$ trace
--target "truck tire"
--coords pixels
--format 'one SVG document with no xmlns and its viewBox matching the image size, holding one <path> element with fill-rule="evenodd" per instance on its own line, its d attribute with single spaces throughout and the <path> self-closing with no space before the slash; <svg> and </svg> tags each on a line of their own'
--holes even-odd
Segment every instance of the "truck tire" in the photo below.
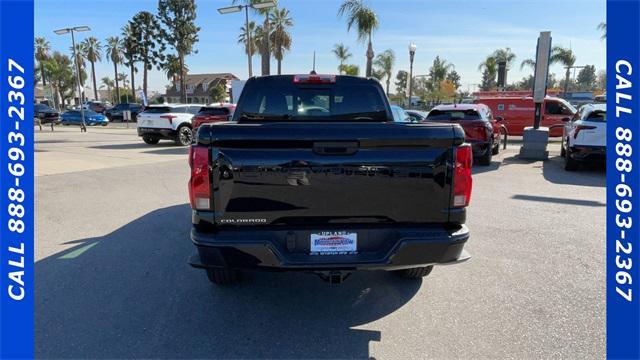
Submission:
<svg viewBox="0 0 640 360">
<path fill-rule="evenodd" d="M 425 277 L 431 273 L 433 269 L 433 265 L 430 266 L 422 267 L 399 270 L 395 272 L 400 276 L 404 278 L 413 279 L 419 279 Z"/>
<path fill-rule="evenodd" d="M 566 171 L 574 171 L 578 170 L 579 166 L 579 164 L 576 160 L 571 157 L 571 151 L 568 147 L 565 152 L 565 158 L 564 156 L 565 161 L 565 165 L 564 167 Z"/>
<path fill-rule="evenodd" d="M 484 166 L 488 166 L 491 164 L 492 158 L 492 150 L 491 148 L 487 148 L 484 155 L 478 158 L 478 162 L 479 164 Z"/>
<path fill-rule="evenodd" d="M 239 271 L 231 269 L 223 268 L 210 268 L 206 270 L 207 276 L 210 282 L 217 285 L 230 285 L 238 282 L 239 278 Z"/>
<path fill-rule="evenodd" d="M 154 136 L 146 135 L 142 137 L 143 141 L 147 144 L 153 145 L 158 144 L 159 140 L 159 138 Z"/>
<path fill-rule="evenodd" d="M 492 154 L 494 155 L 498 155 L 500 150 L 500 141 L 498 141 L 492 149 Z"/>
<path fill-rule="evenodd" d="M 186 146 L 187 146 L 191 145 L 193 137 L 192 128 L 188 125 L 180 125 L 177 130 L 176 138 L 175 141 L 177 145 Z"/>
</svg>

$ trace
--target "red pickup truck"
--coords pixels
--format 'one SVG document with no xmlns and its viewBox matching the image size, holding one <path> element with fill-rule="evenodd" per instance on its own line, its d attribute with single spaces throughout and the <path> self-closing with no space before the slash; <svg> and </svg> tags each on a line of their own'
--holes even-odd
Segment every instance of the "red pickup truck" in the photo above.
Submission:
<svg viewBox="0 0 640 360">
<path fill-rule="evenodd" d="M 482 165 L 490 165 L 492 156 L 499 154 L 499 146 L 502 136 L 500 131 L 501 127 L 502 118 L 493 116 L 491 109 L 487 105 L 481 104 L 454 104 L 452 105 L 438 105 L 431 110 L 423 122 L 440 122 L 455 123 L 461 125 L 465 133 L 465 142 L 470 143 L 473 150 L 473 157 Z"/>
</svg>

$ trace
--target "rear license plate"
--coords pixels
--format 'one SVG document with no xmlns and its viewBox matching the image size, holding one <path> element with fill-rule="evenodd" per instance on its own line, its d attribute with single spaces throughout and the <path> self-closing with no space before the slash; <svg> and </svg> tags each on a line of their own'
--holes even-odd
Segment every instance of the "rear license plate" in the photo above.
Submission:
<svg viewBox="0 0 640 360">
<path fill-rule="evenodd" d="M 310 237 L 310 255 L 344 255 L 357 253 L 357 233 L 351 233 L 340 231 L 335 232 L 328 232 L 312 233 Z"/>
</svg>

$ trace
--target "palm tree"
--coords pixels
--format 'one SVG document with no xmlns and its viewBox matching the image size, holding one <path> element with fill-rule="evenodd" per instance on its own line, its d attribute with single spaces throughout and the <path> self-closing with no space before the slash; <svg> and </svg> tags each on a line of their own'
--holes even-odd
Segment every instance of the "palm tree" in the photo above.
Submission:
<svg viewBox="0 0 640 360">
<path fill-rule="evenodd" d="M 122 42 L 119 37 L 115 36 L 106 39 L 107 43 L 105 47 L 105 56 L 107 60 L 113 62 L 114 66 L 115 87 L 116 91 L 116 97 L 118 103 L 120 100 L 119 79 L 118 76 L 118 64 L 123 61 L 123 55 Z"/>
<path fill-rule="evenodd" d="M 102 60 L 101 50 L 102 52 L 102 46 L 98 39 L 94 37 L 90 37 L 81 42 L 84 49 L 84 55 L 86 59 L 91 63 L 92 75 L 94 94 L 94 99 L 98 100 L 97 88 L 97 84 L 95 72 L 95 62 Z"/>
<path fill-rule="evenodd" d="M 109 98 L 112 102 L 113 100 L 113 98 L 111 90 L 114 86 L 114 81 L 112 80 L 108 77 L 103 77 L 101 80 L 102 85 L 100 87 L 101 89 L 105 87 L 106 87 L 109 94 Z"/>
<path fill-rule="evenodd" d="M 75 61 L 76 65 L 79 69 L 80 73 L 80 78 L 81 86 L 84 87 L 85 79 L 86 81 L 85 76 L 83 76 L 85 68 L 85 56 L 84 51 L 85 53 L 84 45 L 83 47 L 82 43 L 77 43 L 75 46 L 75 51 L 76 57 Z M 70 48 L 73 54 L 74 49 L 73 45 Z M 74 70 L 75 72 L 75 67 Z M 84 88 L 83 91 L 84 93 Z"/>
<path fill-rule="evenodd" d="M 389 94 L 390 80 L 392 75 L 392 71 L 395 60 L 395 55 L 392 49 L 388 49 L 383 52 L 376 57 L 375 64 L 379 69 L 378 70 L 386 79 L 386 91 L 387 95 Z"/>
<path fill-rule="evenodd" d="M 166 59 L 161 68 L 165 71 L 168 80 L 173 81 L 174 85 L 176 85 L 180 79 L 187 75 L 188 71 L 188 67 L 183 62 L 182 73 L 182 77 L 180 75 L 180 59 L 178 56 L 170 54 L 171 55 L 167 55 Z"/>
<path fill-rule="evenodd" d="M 340 63 L 338 69 L 341 75 L 343 72 L 344 68 L 344 64 L 351 56 L 352 58 L 352 53 L 349 52 L 349 48 L 344 45 L 345 44 L 340 43 L 334 45 L 334 49 L 332 51 L 338 59 Z"/>
<path fill-rule="evenodd" d="M 531 67 L 529 68 L 535 69 L 536 63 L 537 62 L 533 59 L 526 59 L 522 61 L 520 65 L 520 70 L 524 69 L 526 67 Z"/>
<path fill-rule="evenodd" d="M 270 21 L 273 26 L 273 30 L 270 35 L 270 40 L 273 50 L 274 56 L 277 61 L 277 74 L 281 75 L 281 68 L 282 60 L 284 56 L 284 52 L 290 50 L 292 43 L 292 39 L 290 33 L 286 30 L 294 25 L 293 21 L 288 10 L 284 8 L 279 9 L 275 9 L 274 12 L 269 15 Z"/>
<path fill-rule="evenodd" d="M 601 40 L 605 40 L 607 36 L 607 26 L 606 22 L 601 22 L 597 27 L 597 29 L 602 31 L 603 33 L 601 36 Z"/>
<path fill-rule="evenodd" d="M 263 16 L 264 20 L 261 26 L 264 35 L 255 41 L 256 50 L 259 51 L 261 58 L 261 75 L 270 75 L 270 58 L 272 49 L 276 49 L 270 44 L 271 38 L 271 27 L 270 23 L 271 18 L 270 13 L 271 7 L 266 8 L 254 9 L 259 15 Z M 233 0 L 231 4 L 243 3 L 246 5 L 263 2 L 263 0 Z M 256 30 L 260 27 L 253 26 Z M 277 6 L 277 0 L 273 1 Z M 251 57 L 255 52 L 253 50 Z M 250 34 L 253 38 L 253 33 Z"/>
<path fill-rule="evenodd" d="M 568 49 L 561 46 L 554 46 L 551 52 L 550 63 L 555 64 L 557 63 L 563 65 L 566 69 L 565 75 L 564 92 L 565 96 L 568 91 L 568 87 L 570 79 L 570 75 L 571 69 L 574 65 L 577 59 L 571 49 Z"/>
<path fill-rule="evenodd" d="M 506 63 L 506 70 L 508 71 L 513 63 L 516 57 L 516 56 L 509 47 L 507 47 L 503 49 L 499 49 L 495 50 L 491 56 L 495 58 L 497 63 L 504 62 Z"/>
<path fill-rule="evenodd" d="M 366 55 L 367 59 L 366 68 L 366 77 L 370 77 L 372 73 L 372 65 L 374 54 L 372 43 L 372 34 L 374 30 L 378 28 L 379 24 L 377 16 L 373 10 L 365 5 L 362 0 L 347 0 L 339 7 L 338 16 L 346 16 L 348 31 L 355 25 L 358 35 L 358 40 L 363 41 L 368 40 L 368 45 Z"/>
<path fill-rule="evenodd" d="M 488 56 L 483 62 L 479 64 L 478 69 L 479 70 L 483 71 L 481 88 L 484 90 L 489 90 L 494 87 L 495 83 L 495 79 L 497 74 L 497 68 L 498 68 L 496 59 L 492 56 Z"/>
<path fill-rule="evenodd" d="M 124 93 L 126 94 L 127 98 L 129 93 L 127 89 L 128 81 L 128 75 L 125 73 L 119 73 L 116 78 L 121 81 L 122 81 L 122 85 L 124 89 Z M 120 97 L 116 100 L 119 102 L 122 102 Z M 128 103 L 128 98 L 127 101 Z"/>
<path fill-rule="evenodd" d="M 137 55 L 138 49 L 137 51 L 138 46 L 134 29 L 131 23 L 129 22 L 122 28 L 123 42 L 123 55 L 126 62 L 123 62 L 130 68 L 131 82 L 131 94 L 132 98 L 131 101 L 135 103 L 135 73 L 137 70 L 134 63 L 138 60 Z"/>
<path fill-rule="evenodd" d="M 36 37 L 34 46 L 35 52 L 35 57 L 39 64 L 42 82 L 43 82 L 43 86 L 46 86 L 46 81 L 44 63 L 49 57 L 49 51 L 51 50 L 50 43 L 43 37 Z"/>
<path fill-rule="evenodd" d="M 245 53 L 251 58 L 251 60 L 257 49 L 258 42 L 256 38 L 256 26 L 255 22 L 251 21 L 248 24 L 248 31 L 243 25 L 240 29 L 240 34 L 238 37 L 238 43 L 243 44 L 245 48 Z M 247 37 L 250 37 L 251 41 L 247 46 Z"/>
</svg>

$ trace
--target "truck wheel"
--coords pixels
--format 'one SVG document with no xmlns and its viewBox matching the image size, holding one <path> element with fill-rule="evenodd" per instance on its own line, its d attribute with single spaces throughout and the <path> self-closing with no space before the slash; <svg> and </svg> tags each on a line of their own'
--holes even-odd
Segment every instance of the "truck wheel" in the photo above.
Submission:
<svg viewBox="0 0 640 360">
<path fill-rule="evenodd" d="M 192 130 L 189 126 L 185 125 L 181 125 L 177 130 L 176 141 L 175 139 L 176 144 L 183 146 L 186 146 L 191 145 L 193 136 Z"/>
<path fill-rule="evenodd" d="M 479 164 L 484 166 L 488 166 L 491 164 L 492 158 L 492 149 L 490 148 L 486 149 L 486 150 L 484 155 L 478 158 L 478 162 Z"/>
<path fill-rule="evenodd" d="M 425 277 L 431 273 L 433 269 L 433 266 L 428 266 L 424 267 L 412 268 L 409 269 L 399 270 L 395 272 L 400 276 L 404 278 L 413 279 L 417 279 Z"/>
<path fill-rule="evenodd" d="M 230 285 L 239 281 L 239 271 L 231 269 L 223 268 L 210 268 L 206 270 L 207 276 L 210 282 L 219 285 Z"/>
<path fill-rule="evenodd" d="M 492 149 L 492 154 L 494 155 L 498 155 L 500 150 L 500 141 L 498 141 L 494 146 Z"/>
<path fill-rule="evenodd" d="M 142 137 L 143 141 L 147 144 L 153 145 L 158 144 L 159 140 L 159 138 L 157 137 L 146 135 Z"/>
<path fill-rule="evenodd" d="M 565 152 L 565 167 L 564 167 L 566 171 L 573 171 L 578 170 L 579 166 L 579 164 L 576 160 L 571 157 L 571 152 L 569 148 L 567 148 Z"/>
</svg>

